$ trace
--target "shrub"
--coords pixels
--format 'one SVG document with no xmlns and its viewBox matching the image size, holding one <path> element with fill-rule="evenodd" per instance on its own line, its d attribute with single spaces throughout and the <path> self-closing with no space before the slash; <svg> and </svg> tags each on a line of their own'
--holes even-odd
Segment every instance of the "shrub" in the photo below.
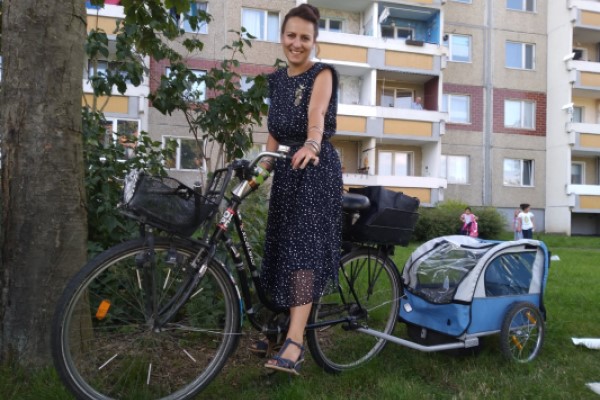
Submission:
<svg viewBox="0 0 600 400">
<path fill-rule="evenodd" d="M 420 242 L 424 242 L 440 236 L 459 234 L 463 223 L 460 220 L 460 216 L 468 205 L 458 201 L 446 201 L 433 208 L 420 208 L 420 216 L 413 235 L 413 239 Z M 503 230 L 504 221 L 501 214 L 497 212 L 495 208 L 491 207 L 471 207 L 472 211 L 478 218 L 479 237 L 487 239 L 498 239 Z"/>
</svg>

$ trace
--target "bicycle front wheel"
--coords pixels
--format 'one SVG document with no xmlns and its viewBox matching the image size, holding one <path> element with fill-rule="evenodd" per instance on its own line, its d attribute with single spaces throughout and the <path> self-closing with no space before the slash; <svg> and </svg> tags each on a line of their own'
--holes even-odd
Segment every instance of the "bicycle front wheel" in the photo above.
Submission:
<svg viewBox="0 0 600 400">
<path fill-rule="evenodd" d="M 328 372 L 335 373 L 358 366 L 372 359 L 384 348 L 386 341 L 357 331 L 354 327 L 359 326 L 367 326 L 372 329 L 389 334 L 393 332 L 399 312 L 399 301 L 402 292 L 397 268 L 387 256 L 379 254 L 376 249 L 362 248 L 351 252 L 343 257 L 340 264 L 338 287 L 328 289 L 318 302 L 314 303 L 309 320 L 309 324 L 323 325 L 307 331 L 307 342 L 313 358 L 318 365 Z M 357 325 L 352 326 L 347 322 L 333 322 L 341 320 L 354 321 Z"/>
<path fill-rule="evenodd" d="M 90 261 L 69 283 L 58 305 L 53 324 L 52 346 L 54 361 L 60 377 L 78 399 L 189 399 L 202 390 L 219 372 L 238 343 L 240 331 L 240 307 L 233 284 L 227 271 L 216 262 L 209 263 L 205 274 L 185 304 L 166 323 L 157 323 L 157 311 L 172 307 L 172 298 L 195 272 L 188 264 L 198 251 L 187 244 L 156 238 L 154 258 L 148 258 L 149 250 L 142 240 L 135 240 L 111 248 Z"/>
</svg>

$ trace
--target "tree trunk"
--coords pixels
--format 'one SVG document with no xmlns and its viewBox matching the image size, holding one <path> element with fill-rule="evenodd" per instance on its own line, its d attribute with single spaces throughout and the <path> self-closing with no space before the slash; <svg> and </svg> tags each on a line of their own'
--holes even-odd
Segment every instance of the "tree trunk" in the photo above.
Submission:
<svg viewBox="0 0 600 400">
<path fill-rule="evenodd" d="M 2 163 L 1 167 L 2 209 L 0 248 L 0 361 L 16 360 L 25 365 L 46 365 L 50 360 L 50 327 L 56 301 L 69 277 L 85 263 L 87 236 L 81 123 L 82 76 L 84 67 L 85 5 L 84 0 L 3 0 L 3 28 L 2 43 L 3 67 L 0 91 L 0 131 L 2 143 Z"/>
</svg>

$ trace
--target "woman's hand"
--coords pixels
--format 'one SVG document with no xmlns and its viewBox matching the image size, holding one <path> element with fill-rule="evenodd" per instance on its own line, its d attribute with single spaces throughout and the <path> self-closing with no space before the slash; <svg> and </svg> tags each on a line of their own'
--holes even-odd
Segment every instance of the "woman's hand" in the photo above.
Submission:
<svg viewBox="0 0 600 400">
<path fill-rule="evenodd" d="M 291 162 L 293 169 L 304 169 L 312 161 L 314 166 L 318 165 L 319 161 L 319 157 L 315 154 L 314 150 L 307 146 L 302 146 L 293 156 Z"/>
</svg>

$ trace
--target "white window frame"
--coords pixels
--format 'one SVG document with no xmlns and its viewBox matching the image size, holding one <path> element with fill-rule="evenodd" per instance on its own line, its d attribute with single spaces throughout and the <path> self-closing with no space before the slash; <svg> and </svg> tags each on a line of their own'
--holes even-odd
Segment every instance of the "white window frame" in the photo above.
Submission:
<svg viewBox="0 0 600 400">
<path fill-rule="evenodd" d="M 584 111 L 585 113 L 585 108 L 581 106 L 573 106 L 572 119 L 571 123 L 572 122 L 577 123 L 583 123 L 585 120 L 585 116 Z M 577 119 L 576 117 L 579 113 L 579 117 Z"/>
<path fill-rule="evenodd" d="M 107 128 L 106 135 L 109 136 L 110 134 L 110 138 L 114 143 L 118 143 L 120 134 L 119 129 L 119 122 L 128 123 L 134 123 L 138 126 L 131 132 L 125 132 L 125 134 L 132 134 L 139 139 L 139 134 L 141 127 L 141 121 L 138 119 L 126 118 L 104 117 L 107 123 L 103 127 Z M 133 155 L 134 147 L 130 143 L 129 147 L 126 143 L 121 143 L 124 145 L 124 149 L 123 158 L 116 160 L 123 162 L 125 158 L 129 158 Z M 109 125 L 110 125 L 111 132 L 108 131 Z M 136 131 L 138 134 L 134 135 Z"/>
<path fill-rule="evenodd" d="M 385 25 L 381 25 L 381 36 L 385 39 L 406 40 L 415 39 L 415 29 L 411 27 L 403 26 Z M 383 33 L 384 28 L 393 30 L 393 36 L 384 36 Z M 407 34 L 400 35 L 399 32 L 407 32 Z"/>
<path fill-rule="evenodd" d="M 181 155 L 182 145 L 182 141 L 190 141 L 195 143 L 196 139 L 192 137 L 175 136 L 167 135 L 162 135 L 162 141 L 163 149 L 166 145 L 167 141 L 174 141 L 178 144 L 175 150 L 175 164 L 172 168 L 168 164 L 169 159 L 165 161 L 165 168 L 169 170 L 184 171 L 197 171 L 199 168 L 182 168 L 182 160 Z"/>
<path fill-rule="evenodd" d="M 534 160 L 516 159 L 505 158 L 503 161 L 503 186 L 520 187 L 534 187 L 535 164 Z M 507 167 L 517 167 L 512 169 L 514 170 L 513 176 L 506 176 L 513 171 L 507 171 Z M 530 181 L 528 184 L 524 183 L 527 178 L 528 175 Z M 512 166 L 506 164 L 513 164 Z"/>
<path fill-rule="evenodd" d="M 472 0 L 451 0 L 451 1 L 459 3 L 471 4 L 472 2 Z"/>
<path fill-rule="evenodd" d="M 509 69 L 529 70 L 531 71 L 535 70 L 536 64 L 536 49 L 535 44 L 529 43 L 518 42 L 507 40 L 505 46 L 505 67 Z M 517 65 L 509 65 L 509 45 L 516 45 L 520 46 L 520 60 L 515 60 Z M 529 67 L 527 64 L 527 55 L 528 49 L 531 49 L 531 64 Z"/>
<path fill-rule="evenodd" d="M 250 35 L 255 36 L 255 40 L 279 43 L 279 38 L 280 16 L 278 12 L 250 7 L 242 7 L 241 12 L 241 26 L 245 28 Z M 244 16 L 246 11 L 262 13 L 262 17 L 259 22 L 264 25 L 258 27 L 258 32 L 251 27 L 249 28 L 244 22 Z M 277 26 L 270 25 L 269 17 L 277 17 Z"/>
<path fill-rule="evenodd" d="M 506 8 L 509 10 L 527 12 L 536 12 L 536 0 L 516 0 L 521 3 L 520 7 L 511 7 L 509 6 L 510 0 L 507 0 L 506 4 Z M 531 5 L 530 9 L 528 9 L 528 5 Z"/>
<path fill-rule="evenodd" d="M 456 34 L 448 34 L 448 40 L 444 43 L 448 48 L 448 60 L 452 62 L 459 62 L 468 63 L 472 62 L 472 35 Z M 467 59 L 459 59 L 454 53 L 454 51 L 457 47 L 454 40 L 460 38 L 466 38 L 467 40 L 468 54 Z"/>
<path fill-rule="evenodd" d="M 380 150 L 378 152 L 377 175 L 386 176 L 414 176 L 414 152 L 408 151 L 381 150 Z M 383 154 L 391 154 L 391 174 L 382 175 L 382 167 L 381 160 Z M 397 174 L 397 156 L 402 156 L 406 155 L 407 159 L 406 166 L 406 174 Z"/>
<path fill-rule="evenodd" d="M 206 86 L 205 82 L 195 82 L 189 84 L 189 88 L 183 94 L 187 101 L 195 103 L 200 103 L 206 100 Z M 206 75 L 207 71 L 205 70 L 193 69 L 189 69 L 196 77 L 200 77 Z M 171 70 L 168 66 L 165 72 L 165 76 L 169 77 Z"/>
<path fill-rule="evenodd" d="M 199 21 L 198 25 L 197 30 L 193 30 L 184 14 L 181 14 L 179 21 L 179 27 L 185 30 L 185 32 L 190 33 L 208 34 L 208 25 L 206 21 Z M 198 10 L 208 12 L 208 1 L 192 1 L 190 4 L 190 9 L 187 13 L 191 16 L 197 16 Z"/>
<path fill-rule="evenodd" d="M 341 33 L 344 32 L 344 20 L 339 18 L 322 17 L 319 21 L 319 29 L 325 31 Z M 333 29 L 331 29 L 331 22 L 339 22 L 340 26 L 339 30 Z"/>
<path fill-rule="evenodd" d="M 444 94 L 442 97 L 442 111 L 448 112 L 449 118 L 448 122 L 452 123 L 463 124 L 471 124 L 471 98 L 469 95 L 455 94 Z M 466 112 L 466 119 L 464 120 L 456 117 L 457 111 L 453 112 L 454 104 L 453 99 L 459 100 L 466 100 L 467 107 Z"/>
<path fill-rule="evenodd" d="M 470 158 L 469 156 L 453 155 L 441 155 L 441 172 L 440 174 L 442 178 L 446 179 L 449 184 L 469 184 L 469 176 Z M 462 168 L 462 172 L 458 170 Z M 451 174 L 447 174 L 449 170 Z M 459 171 L 453 173 L 452 171 Z"/>
<path fill-rule="evenodd" d="M 504 106 L 504 127 L 514 129 L 523 129 L 536 130 L 536 109 L 537 105 L 534 101 L 514 99 L 505 99 Z M 508 108 L 509 103 L 514 103 L 519 109 L 518 124 L 507 124 L 508 111 L 509 107 Z M 526 123 L 527 120 L 526 115 L 527 111 L 525 106 L 532 105 L 531 110 L 531 115 L 529 115 L 529 120 L 531 120 L 531 126 L 527 126 Z"/>
<path fill-rule="evenodd" d="M 405 108 L 411 108 L 415 94 L 413 89 L 407 88 L 382 87 L 381 94 L 380 102 L 382 107 Z M 384 104 L 383 98 L 384 100 L 384 95 L 386 91 L 393 91 L 393 105 Z M 399 93 L 404 93 L 408 94 L 399 98 L 408 99 L 408 104 L 404 105 L 400 105 L 397 101 Z"/>
<path fill-rule="evenodd" d="M 584 185 L 586 181 L 585 177 L 586 163 L 583 161 L 572 161 L 571 164 L 571 184 L 582 185 Z M 574 182 L 573 177 L 574 177 L 573 172 L 573 166 L 576 165 L 580 167 L 581 172 L 580 179 L 581 177 L 581 182 Z"/>
</svg>

